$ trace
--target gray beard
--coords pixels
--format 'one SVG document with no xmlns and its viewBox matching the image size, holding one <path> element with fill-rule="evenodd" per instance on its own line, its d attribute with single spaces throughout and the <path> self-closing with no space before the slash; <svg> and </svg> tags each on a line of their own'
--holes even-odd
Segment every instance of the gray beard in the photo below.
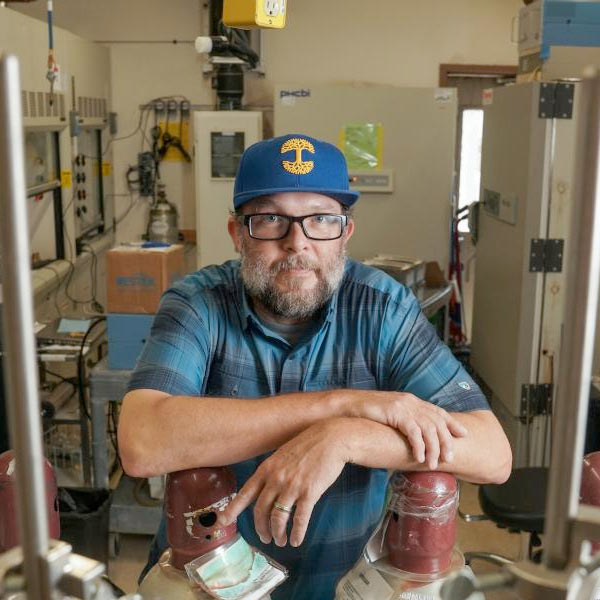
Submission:
<svg viewBox="0 0 600 600">
<path fill-rule="evenodd" d="M 321 267 L 313 261 L 305 257 L 299 256 L 291 256 L 270 266 L 266 262 L 260 255 L 252 256 L 243 241 L 241 251 L 241 274 L 244 285 L 249 295 L 260 302 L 265 308 L 275 315 L 294 320 L 306 320 L 312 317 L 325 305 L 340 286 L 344 273 L 346 258 L 345 247 L 327 264 Z M 276 290 L 274 281 L 277 275 L 283 269 L 314 269 L 318 280 L 316 285 L 309 291 L 304 290 L 301 281 L 293 280 L 288 284 L 288 289 L 284 291 Z"/>
</svg>

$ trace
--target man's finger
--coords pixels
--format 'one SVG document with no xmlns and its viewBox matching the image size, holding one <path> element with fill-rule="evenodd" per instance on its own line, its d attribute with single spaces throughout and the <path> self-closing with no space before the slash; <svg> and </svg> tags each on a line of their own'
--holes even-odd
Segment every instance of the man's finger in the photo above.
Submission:
<svg viewBox="0 0 600 600">
<path fill-rule="evenodd" d="M 274 501 L 271 507 L 270 516 L 271 532 L 276 545 L 283 547 L 287 544 L 287 526 L 296 498 L 289 495 L 280 495 L 278 499 Z"/>
<path fill-rule="evenodd" d="M 425 444 L 421 429 L 413 420 L 412 424 L 405 428 L 405 435 L 406 435 L 412 450 L 415 460 L 419 463 L 423 463 L 425 460 Z"/>
<path fill-rule="evenodd" d="M 290 536 L 290 545 L 294 547 L 300 546 L 304 540 L 310 519 L 313 511 L 314 505 L 318 499 L 306 496 L 297 501 L 296 510 L 293 519 L 293 527 Z"/>
<path fill-rule="evenodd" d="M 239 491 L 234 499 L 229 504 L 222 513 L 219 514 L 218 521 L 221 526 L 227 526 L 235 521 L 240 514 L 258 497 L 263 485 L 262 481 L 256 475 L 252 475 Z"/>
<path fill-rule="evenodd" d="M 423 428 L 423 436 L 426 447 L 426 459 L 428 467 L 431 471 L 437 469 L 439 459 L 440 447 L 437 429 L 432 423 Z"/>
<path fill-rule="evenodd" d="M 440 445 L 440 454 L 442 461 L 447 463 L 451 463 L 454 457 L 453 448 L 453 440 L 451 435 L 446 425 L 443 421 L 437 428 L 438 437 Z"/>
<path fill-rule="evenodd" d="M 265 486 L 259 496 L 255 504 L 254 511 L 254 515 L 255 529 L 263 544 L 269 544 L 272 540 L 270 519 L 272 506 L 277 497 L 277 492 L 275 489 Z"/>
</svg>

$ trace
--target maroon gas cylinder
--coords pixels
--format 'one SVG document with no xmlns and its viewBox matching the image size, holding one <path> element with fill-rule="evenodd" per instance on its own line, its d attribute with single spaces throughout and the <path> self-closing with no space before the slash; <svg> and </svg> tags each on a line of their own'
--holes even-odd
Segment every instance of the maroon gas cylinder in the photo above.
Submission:
<svg viewBox="0 0 600 600">
<path fill-rule="evenodd" d="M 224 528 L 217 525 L 217 516 L 229 502 L 236 491 L 235 473 L 228 467 L 190 469 L 172 473 L 167 476 L 165 495 L 165 513 L 167 524 L 167 539 L 172 551 L 172 565 L 178 569 L 183 569 L 186 563 L 215 549 L 231 539 L 236 533 L 237 527 L 235 522 Z"/>
<path fill-rule="evenodd" d="M 600 450 L 586 455 L 583 460 L 581 483 L 580 490 L 580 502 L 583 504 L 600 507 Z M 592 550 L 594 553 L 600 550 L 600 540 L 598 541 L 593 541 Z"/>
<path fill-rule="evenodd" d="M 451 565 L 456 536 L 456 515 L 458 504 L 458 488 L 456 478 L 449 473 L 437 472 L 408 472 L 396 474 L 392 482 L 395 498 L 390 507 L 391 512 L 385 536 L 385 542 L 389 552 L 389 561 L 393 566 L 406 572 L 432 575 L 448 570 Z"/>
<path fill-rule="evenodd" d="M 20 544 L 19 531 L 15 474 L 15 457 L 12 449 L 0 454 L 0 554 Z M 60 521 L 58 509 L 58 494 L 56 482 L 51 464 L 44 457 L 44 470 L 47 512 L 48 513 L 49 537 L 56 540 L 60 539 Z"/>
</svg>

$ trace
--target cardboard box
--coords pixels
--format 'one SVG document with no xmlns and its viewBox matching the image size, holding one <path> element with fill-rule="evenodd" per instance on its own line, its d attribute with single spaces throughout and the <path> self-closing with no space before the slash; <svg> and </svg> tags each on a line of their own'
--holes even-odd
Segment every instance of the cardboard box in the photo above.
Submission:
<svg viewBox="0 0 600 600">
<path fill-rule="evenodd" d="M 156 314 L 162 294 L 178 280 L 183 277 L 184 271 L 183 260 L 184 256 L 183 246 L 179 245 L 157 248 L 143 248 L 139 246 L 119 246 L 107 252 L 107 311 L 113 313 L 142 314 Z"/>
</svg>

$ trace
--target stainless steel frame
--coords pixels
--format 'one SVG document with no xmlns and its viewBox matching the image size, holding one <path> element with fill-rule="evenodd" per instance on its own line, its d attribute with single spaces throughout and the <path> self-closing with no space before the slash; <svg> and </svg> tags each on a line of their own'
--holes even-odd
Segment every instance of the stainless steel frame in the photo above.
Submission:
<svg viewBox="0 0 600 600">
<path fill-rule="evenodd" d="M 583 566 L 579 561 L 586 560 L 581 551 L 581 541 L 600 537 L 600 508 L 579 505 L 579 495 L 592 363 L 600 278 L 600 74 L 595 72 L 583 82 L 580 97 L 580 119 L 577 132 L 577 149 L 573 213 L 569 238 L 574 243 L 569 253 L 567 288 L 556 406 L 556 433 L 553 444 L 547 498 L 545 548 L 541 565 L 526 561 L 505 566 L 502 572 L 472 581 L 460 575 L 446 583 L 442 589 L 442 598 L 449 600 L 466 599 L 474 591 L 481 591 L 510 586 L 520 598 L 547 600 L 564 599 L 569 592 L 584 600 L 588 600 L 600 577 L 600 560 L 597 556 Z"/>
<path fill-rule="evenodd" d="M 571 526 L 577 515 L 579 504 L 579 492 L 592 368 L 600 273 L 600 79 L 596 77 L 582 82 L 580 116 L 577 134 L 577 148 L 573 214 L 570 239 L 574 245 L 570 252 L 570 263 L 567 269 L 567 292 L 556 405 L 555 438 L 552 453 L 547 504 L 544 562 L 548 568 L 561 569 L 566 566 L 571 555 Z"/>
<path fill-rule="evenodd" d="M 40 568 L 49 548 L 48 529 L 44 484 L 42 440 L 39 411 L 38 382 L 34 330 L 33 295 L 30 272 L 30 252 L 27 220 L 23 130 L 19 65 L 16 57 L 8 55 L 0 59 L 0 204 L 2 217 L 0 221 L 0 242 L 2 247 L 3 297 L 3 329 L 5 337 L 5 373 L 7 381 L 7 404 L 12 444 L 15 449 L 18 503 L 28 594 L 32 599 L 51 600 L 50 575 Z"/>
</svg>

